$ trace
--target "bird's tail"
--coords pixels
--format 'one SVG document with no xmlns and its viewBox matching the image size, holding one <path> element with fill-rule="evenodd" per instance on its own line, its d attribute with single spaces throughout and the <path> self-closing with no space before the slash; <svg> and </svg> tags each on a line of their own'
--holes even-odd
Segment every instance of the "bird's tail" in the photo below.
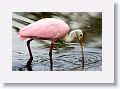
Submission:
<svg viewBox="0 0 120 89">
<path fill-rule="evenodd" d="M 24 36 L 22 36 L 18 34 L 18 38 L 21 40 L 24 40 L 28 38 Z"/>
</svg>

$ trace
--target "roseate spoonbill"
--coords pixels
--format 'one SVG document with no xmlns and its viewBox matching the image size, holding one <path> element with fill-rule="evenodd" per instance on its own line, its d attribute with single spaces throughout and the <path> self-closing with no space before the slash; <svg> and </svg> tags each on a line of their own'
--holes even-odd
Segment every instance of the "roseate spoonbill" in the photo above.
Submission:
<svg viewBox="0 0 120 89">
<path fill-rule="evenodd" d="M 75 37 L 78 38 L 78 39 L 80 43 L 82 55 L 82 69 L 84 69 L 84 62 L 83 47 L 82 43 L 83 33 L 80 29 L 75 30 L 71 31 L 69 35 L 68 34 L 69 30 L 70 32 L 70 27 L 63 21 L 59 19 L 51 18 L 45 18 L 40 20 L 39 20 L 33 23 L 28 25 L 28 26 L 23 27 L 18 33 L 20 39 L 23 40 L 29 38 L 30 38 L 27 42 L 28 52 L 29 50 L 30 59 L 28 61 L 26 66 L 29 67 L 30 67 L 33 59 L 32 53 L 30 47 L 30 43 L 33 39 L 44 40 L 51 40 L 51 45 L 49 53 L 50 61 L 50 68 L 52 72 L 53 69 L 52 54 L 52 50 L 54 46 L 55 41 L 59 39 L 63 39 L 65 42 L 69 42 L 73 41 Z"/>
</svg>

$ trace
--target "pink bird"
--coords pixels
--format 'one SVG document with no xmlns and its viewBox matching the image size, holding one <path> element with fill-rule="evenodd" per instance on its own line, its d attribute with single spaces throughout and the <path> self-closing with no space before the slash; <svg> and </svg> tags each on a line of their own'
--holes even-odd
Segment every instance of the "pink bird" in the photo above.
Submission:
<svg viewBox="0 0 120 89">
<path fill-rule="evenodd" d="M 30 58 L 27 63 L 27 67 L 30 67 L 33 59 L 32 53 L 30 47 L 30 43 L 33 39 L 44 40 L 51 40 L 51 45 L 49 53 L 50 61 L 50 68 L 52 72 L 53 69 L 52 54 L 52 50 L 54 46 L 55 41 L 59 40 L 57 39 L 62 39 L 66 42 L 70 42 L 74 40 L 74 38 L 78 38 L 79 41 L 82 49 L 82 69 L 84 69 L 84 61 L 83 48 L 82 44 L 83 32 L 79 29 L 71 31 L 68 35 L 69 30 L 70 32 L 70 28 L 63 20 L 52 18 L 46 18 L 39 20 L 33 23 L 28 25 L 28 26 L 23 27 L 18 33 L 19 37 L 21 40 L 26 40 L 24 39 L 30 38 L 27 42 L 28 51 L 29 51 Z"/>
</svg>

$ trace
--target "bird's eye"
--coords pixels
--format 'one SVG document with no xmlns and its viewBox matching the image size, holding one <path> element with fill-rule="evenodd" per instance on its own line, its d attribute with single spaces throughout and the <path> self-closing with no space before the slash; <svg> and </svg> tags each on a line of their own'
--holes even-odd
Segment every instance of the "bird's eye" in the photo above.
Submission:
<svg viewBox="0 0 120 89">
<path fill-rule="evenodd" d="M 82 34 L 79 35 L 82 36 Z"/>
</svg>

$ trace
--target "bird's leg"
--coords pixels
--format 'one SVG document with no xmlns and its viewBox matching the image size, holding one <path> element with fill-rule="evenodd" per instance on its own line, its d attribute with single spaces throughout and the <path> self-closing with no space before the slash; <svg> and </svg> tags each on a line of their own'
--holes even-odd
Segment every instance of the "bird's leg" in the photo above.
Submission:
<svg viewBox="0 0 120 89">
<path fill-rule="evenodd" d="M 30 42 L 34 39 L 31 39 L 27 41 L 27 45 L 30 57 L 30 58 L 27 63 L 27 67 L 30 67 L 31 65 L 31 61 L 32 63 L 33 58 L 30 46 Z"/>
<path fill-rule="evenodd" d="M 51 45 L 49 53 L 50 61 L 50 66 L 51 72 L 53 70 L 53 66 L 52 57 L 52 50 L 54 46 L 54 42 L 52 42 Z"/>
</svg>

